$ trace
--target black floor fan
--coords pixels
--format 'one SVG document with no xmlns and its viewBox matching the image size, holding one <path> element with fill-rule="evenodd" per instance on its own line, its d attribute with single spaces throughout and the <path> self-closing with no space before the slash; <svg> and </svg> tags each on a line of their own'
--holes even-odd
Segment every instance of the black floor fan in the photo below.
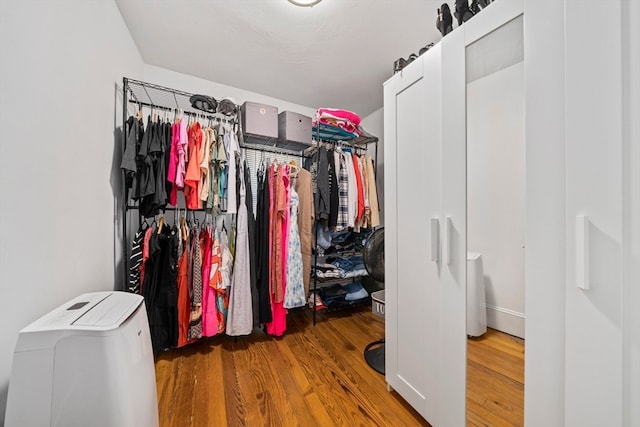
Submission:
<svg viewBox="0 0 640 427">
<path fill-rule="evenodd" d="M 380 227 L 373 232 L 368 238 L 363 251 L 363 258 L 365 267 L 370 277 L 379 282 L 384 283 L 384 276 L 385 272 L 384 261 L 384 227 Z M 364 350 L 364 356 L 365 360 L 369 366 L 379 373 L 385 375 L 385 340 L 383 338 L 368 344 Z"/>
</svg>

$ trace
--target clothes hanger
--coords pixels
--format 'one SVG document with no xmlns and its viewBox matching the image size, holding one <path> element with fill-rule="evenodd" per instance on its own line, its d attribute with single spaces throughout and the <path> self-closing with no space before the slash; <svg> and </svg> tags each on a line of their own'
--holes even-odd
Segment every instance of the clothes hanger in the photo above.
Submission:
<svg viewBox="0 0 640 427">
<path fill-rule="evenodd" d="M 139 107 L 137 112 L 136 117 L 139 120 L 143 120 L 143 116 L 142 107 L 140 103 L 139 102 L 138 107 Z"/>
<path fill-rule="evenodd" d="M 161 215 L 158 222 L 158 228 L 157 233 L 160 234 L 161 234 L 162 231 L 165 223 L 164 217 L 165 216 Z"/>
<path fill-rule="evenodd" d="M 296 178 L 300 170 L 300 168 L 294 160 L 293 160 L 289 162 L 288 167 L 288 176 L 291 178 Z"/>
<path fill-rule="evenodd" d="M 185 241 L 187 240 L 188 236 L 188 230 L 186 222 L 186 217 L 185 219 L 186 213 L 186 208 L 185 210 L 185 216 L 182 216 L 180 219 L 180 229 L 182 233 L 183 239 Z"/>
</svg>

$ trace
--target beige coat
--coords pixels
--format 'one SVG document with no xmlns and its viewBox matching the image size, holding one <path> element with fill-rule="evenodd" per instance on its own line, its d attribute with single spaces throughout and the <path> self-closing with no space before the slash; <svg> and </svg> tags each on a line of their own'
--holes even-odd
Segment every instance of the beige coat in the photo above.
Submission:
<svg viewBox="0 0 640 427">
<path fill-rule="evenodd" d="M 309 295 L 309 290 L 311 271 L 311 263 L 313 235 L 314 215 L 313 193 L 312 186 L 312 174 L 305 169 L 301 169 L 298 174 L 296 179 L 295 190 L 298 194 L 299 198 L 299 202 L 298 225 L 300 237 L 303 268 L 303 277 L 304 281 L 305 295 Z"/>
</svg>

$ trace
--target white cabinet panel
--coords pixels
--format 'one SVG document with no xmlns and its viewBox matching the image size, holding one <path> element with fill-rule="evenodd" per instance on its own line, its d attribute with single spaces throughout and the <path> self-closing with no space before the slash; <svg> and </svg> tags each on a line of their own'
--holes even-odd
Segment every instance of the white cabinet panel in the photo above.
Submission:
<svg viewBox="0 0 640 427">
<path fill-rule="evenodd" d="M 449 235 L 445 229 L 443 169 L 443 112 L 441 46 L 437 45 L 385 84 L 385 194 L 386 334 L 386 378 L 388 383 L 434 426 L 463 426 L 465 418 L 465 284 L 466 249 L 464 245 L 465 208 L 450 211 L 453 215 Z M 433 249 L 440 251 L 451 249 L 451 265 L 444 265 L 444 253 L 432 254 Z M 462 139 L 462 154 L 458 159 L 464 172 L 464 139 Z M 464 72 L 462 72 L 462 110 L 464 114 Z M 461 196 L 458 200 L 465 201 L 463 171 Z M 447 286 L 442 278 L 445 269 L 449 272 Z M 449 246 L 441 240 L 450 236 L 453 244 Z M 464 50 L 461 44 L 460 51 L 464 62 Z"/>
<path fill-rule="evenodd" d="M 432 355 L 429 351 L 429 342 L 435 339 L 436 334 L 429 318 L 433 316 L 433 307 L 426 309 L 430 302 L 428 297 L 437 283 L 437 264 L 430 262 L 430 232 L 424 219 L 438 214 L 439 192 L 430 200 L 422 196 L 439 187 L 439 175 L 427 166 L 439 166 L 439 155 L 429 157 L 429 147 L 424 138 L 427 128 L 424 120 L 426 109 L 426 84 L 423 74 L 422 56 L 385 85 L 385 141 L 389 141 L 385 149 L 385 163 L 387 171 L 385 183 L 386 205 L 385 239 L 386 291 L 386 313 L 387 330 L 386 337 L 386 373 L 388 383 L 426 418 L 427 384 L 434 380 L 427 380 L 433 364 Z M 417 159 L 425 160 L 423 164 L 418 164 Z"/>
<path fill-rule="evenodd" d="M 622 189 L 622 104 L 621 0 L 589 3 L 587 8 L 581 0 L 565 0 L 566 127 L 566 217 L 567 243 L 565 391 L 566 395 L 565 424 L 569 426 L 585 426 L 622 425 L 623 379 L 622 300 L 622 210 L 623 206 Z M 584 255 L 576 243 L 576 220 L 582 215 L 588 216 L 588 254 Z M 578 288 L 575 266 L 580 257 L 588 259 L 586 274 L 589 278 L 589 289 Z M 608 28 L 606 32 L 594 32 L 593 28 Z"/>
<path fill-rule="evenodd" d="M 440 359 L 441 363 L 439 371 L 440 415 L 438 426 L 464 426 L 466 418 L 465 408 L 466 386 L 466 269 L 467 265 L 466 160 L 466 130 L 465 31 L 454 31 L 442 39 L 442 102 L 442 219 L 450 218 L 451 224 L 450 232 L 445 241 L 444 248 L 450 254 L 450 259 L 443 269 L 440 314 Z M 464 26 L 460 30 L 466 30 Z"/>
</svg>

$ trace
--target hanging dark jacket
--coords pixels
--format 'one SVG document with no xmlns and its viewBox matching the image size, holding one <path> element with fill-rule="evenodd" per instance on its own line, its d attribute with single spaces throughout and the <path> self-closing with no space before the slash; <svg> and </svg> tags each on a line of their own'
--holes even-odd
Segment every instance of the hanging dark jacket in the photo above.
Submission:
<svg viewBox="0 0 640 427">
<path fill-rule="evenodd" d="M 316 191 L 314 195 L 315 215 L 316 220 L 328 220 L 330 211 L 330 202 L 329 173 L 328 154 L 326 148 L 321 145 L 316 154 L 317 168 Z"/>
</svg>

